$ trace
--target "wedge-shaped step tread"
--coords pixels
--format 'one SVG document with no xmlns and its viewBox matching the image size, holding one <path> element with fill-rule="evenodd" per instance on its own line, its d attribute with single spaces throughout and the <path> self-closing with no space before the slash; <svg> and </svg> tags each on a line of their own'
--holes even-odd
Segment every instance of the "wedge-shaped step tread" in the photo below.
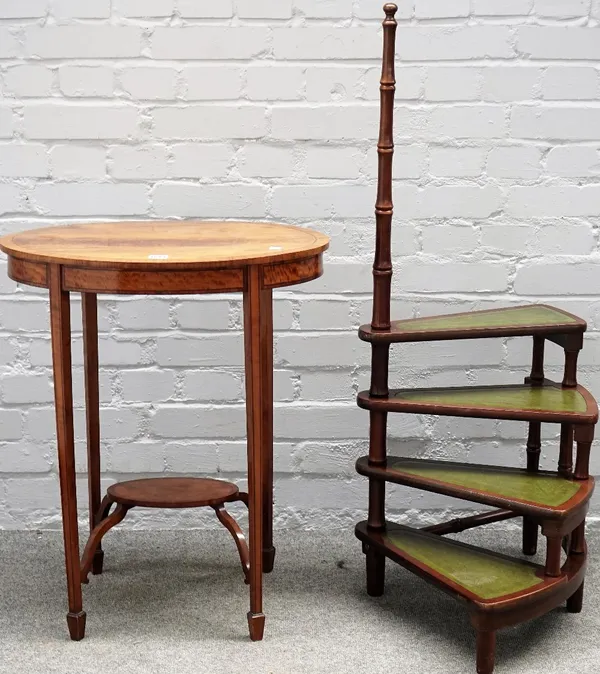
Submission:
<svg viewBox="0 0 600 674">
<path fill-rule="evenodd" d="M 586 327 L 585 321 L 569 313 L 547 305 L 533 305 L 501 309 L 497 309 L 393 321 L 389 331 L 373 331 L 370 325 L 361 326 L 359 333 L 360 338 L 366 341 L 381 342 L 394 342 L 417 341 L 514 336 L 560 334 L 585 331 Z"/>
<path fill-rule="evenodd" d="M 530 473 L 523 469 L 416 459 L 388 456 L 386 467 L 369 466 L 368 457 L 359 458 L 356 469 L 361 474 L 466 500 L 502 508 L 512 509 L 516 512 L 554 519 L 564 518 L 587 503 L 594 490 L 594 480 L 577 481 L 564 478 L 548 471 Z"/>
<path fill-rule="evenodd" d="M 388 523 L 386 530 L 380 533 L 369 531 L 365 521 L 356 526 L 356 535 L 365 543 L 374 544 L 391 558 L 427 579 L 468 600 L 480 604 L 496 604 L 519 597 L 547 591 L 551 586 L 562 583 L 564 578 L 551 578 L 544 575 L 544 568 L 528 561 L 516 559 L 405 526 Z"/>
<path fill-rule="evenodd" d="M 368 392 L 361 392 L 358 397 L 358 406 L 368 409 L 379 409 L 395 412 L 521 420 L 534 420 L 550 422 L 593 423 L 597 422 L 598 412 L 597 405 L 592 397 L 583 387 L 567 388 L 546 380 L 542 386 L 523 385 L 391 390 L 388 397 L 371 397 Z"/>
</svg>

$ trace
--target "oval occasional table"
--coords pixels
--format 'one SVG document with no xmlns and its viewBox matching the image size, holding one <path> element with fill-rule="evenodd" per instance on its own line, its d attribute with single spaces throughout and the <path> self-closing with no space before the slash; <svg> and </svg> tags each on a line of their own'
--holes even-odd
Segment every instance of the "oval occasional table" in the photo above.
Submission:
<svg viewBox="0 0 600 674">
<path fill-rule="evenodd" d="M 272 289 L 309 281 L 322 275 L 322 255 L 329 243 L 328 237 L 311 230 L 272 223 L 216 222 L 122 222 L 102 224 L 81 224 L 37 229 L 0 238 L 0 249 L 8 255 L 8 274 L 16 282 L 49 289 L 59 472 L 69 608 L 67 621 L 71 638 L 78 641 L 84 637 L 86 614 L 83 609 L 81 582 L 87 582 L 89 572 L 102 572 L 103 554 L 99 542 L 106 531 L 122 520 L 128 510 L 134 506 L 172 508 L 209 506 L 234 536 L 250 592 L 249 630 L 252 641 L 262 639 L 265 619 L 262 603 L 262 573 L 272 570 L 275 553 L 272 540 L 273 454 L 273 346 Z M 97 297 L 99 293 L 139 295 L 224 293 L 243 292 L 248 470 L 248 494 L 241 493 L 233 483 L 203 478 L 158 478 L 113 484 L 101 501 Z M 82 293 L 84 356 L 90 522 L 90 536 L 81 556 L 78 536 L 71 359 L 70 292 Z M 243 500 L 249 508 L 249 546 L 235 520 L 224 509 L 225 502 Z"/>
</svg>

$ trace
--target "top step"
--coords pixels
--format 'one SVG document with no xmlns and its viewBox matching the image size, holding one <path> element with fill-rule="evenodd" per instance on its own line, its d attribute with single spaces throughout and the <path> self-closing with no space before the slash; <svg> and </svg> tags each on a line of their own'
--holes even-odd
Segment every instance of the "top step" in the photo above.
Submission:
<svg viewBox="0 0 600 674">
<path fill-rule="evenodd" d="M 587 326 L 585 321 L 567 312 L 551 306 L 538 304 L 534 305 L 443 315 L 439 316 L 392 321 L 390 331 L 373 331 L 370 325 L 362 325 L 359 330 L 359 337 L 364 341 L 376 343 L 391 343 L 515 336 L 550 335 L 584 332 Z"/>
</svg>

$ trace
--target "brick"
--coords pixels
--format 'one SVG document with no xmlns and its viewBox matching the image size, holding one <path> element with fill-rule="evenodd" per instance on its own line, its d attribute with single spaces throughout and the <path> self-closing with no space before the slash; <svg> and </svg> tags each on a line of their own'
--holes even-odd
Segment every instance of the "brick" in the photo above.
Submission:
<svg viewBox="0 0 600 674">
<path fill-rule="evenodd" d="M 133 26 L 122 26 L 82 24 L 67 26 L 29 26 L 25 28 L 26 50 L 28 56 L 46 59 L 81 58 L 119 58 L 141 56 L 141 29 Z M 77 1 L 77 7 L 83 4 Z"/>
<path fill-rule="evenodd" d="M 47 177 L 49 174 L 49 168 L 48 155 L 46 149 L 43 145 L 11 144 L 0 145 L 0 177 Z"/>
<path fill-rule="evenodd" d="M 21 191 L 17 185 L 5 184 L 0 183 L 0 215 L 4 215 L 9 213 L 21 211 Z"/>
<path fill-rule="evenodd" d="M 7 69 L 4 76 L 4 82 L 8 91 L 17 96 L 24 97 L 41 97 L 51 95 L 51 91 L 54 77 L 53 72 L 50 68 L 40 65 L 19 65 Z"/>
<path fill-rule="evenodd" d="M 243 389 L 241 377 L 235 373 L 223 371 L 208 370 L 206 371 L 186 372 L 183 387 L 183 394 L 184 398 L 197 401 L 236 402 L 242 402 L 242 389 Z"/>
<path fill-rule="evenodd" d="M 476 177 L 482 174 L 485 160 L 485 150 L 482 148 L 474 148 L 470 147 L 460 148 L 451 148 L 435 147 L 431 149 L 430 160 L 430 173 L 435 176 L 446 177 Z"/>
<path fill-rule="evenodd" d="M 593 232 L 589 226 L 569 222 L 562 219 L 554 224 L 545 220 L 542 227 L 536 227 L 529 225 L 516 225 L 501 223 L 496 223 L 482 228 L 482 246 L 497 253 L 522 256 L 524 254 L 537 255 L 585 255 L 591 252 L 594 244 L 593 237 Z"/>
<path fill-rule="evenodd" d="M 533 0 L 474 0 L 473 11 L 474 15 L 493 16 L 510 16 L 529 15 L 533 6 Z"/>
<path fill-rule="evenodd" d="M 567 59 L 598 60 L 600 56 L 600 27 L 548 26 L 522 26 L 517 28 L 517 49 L 521 55 L 534 59 Z"/>
<path fill-rule="evenodd" d="M 600 109 L 594 108 L 574 107 L 522 106 L 514 106 L 511 117 L 511 135 L 516 138 L 571 140 L 596 140 L 598 124 L 600 123 Z"/>
<path fill-rule="evenodd" d="M 181 16 L 185 18 L 230 18 L 233 14 L 233 9 L 232 0 L 219 0 L 219 2 L 214 2 L 214 0 L 177 0 L 177 8 Z"/>
<path fill-rule="evenodd" d="M 369 217 L 373 210 L 373 191 L 370 187 L 355 185 L 293 185 L 289 186 L 276 186 L 273 190 L 272 214 L 276 217 L 318 218 L 333 217 Z"/>
<path fill-rule="evenodd" d="M 151 66 L 153 67 L 136 67 L 126 68 L 120 73 L 119 77 L 121 85 L 124 91 L 132 97 L 139 100 L 174 100 L 176 95 L 177 73 L 175 69 L 171 68 Z"/>
<path fill-rule="evenodd" d="M 65 96 L 80 97 L 102 97 L 111 96 L 114 88 L 114 76 L 112 68 L 101 66 L 63 66 L 59 68 L 59 82 L 61 91 Z"/>
<path fill-rule="evenodd" d="M 69 180 L 88 179 L 103 179 L 106 175 L 106 152 L 105 148 L 69 145 L 57 145 L 50 150 L 50 160 L 52 168 L 52 177 Z"/>
<path fill-rule="evenodd" d="M 240 98 L 242 86 L 242 71 L 239 67 L 222 65 L 216 66 L 197 66 L 185 68 L 181 73 L 185 88 L 184 98 L 188 100 L 232 100 Z"/>
<path fill-rule="evenodd" d="M 439 136 L 447 136 L 454 139 L 459 138 L 503 138 L 507 132 L 505 112 L 502 106 L 484 105 L 457 105 L 455 106 L 439 106 L 430 111 L 428 129 L 430 135 Z"/>
<path fill-rule="evenodd" d="M 425 99 L 435 101 L 452 101 L 475 100 L 479 98 L 480 81 L 481 77 L 480 70 L 475 68 L 451 67 L 429 67 L 427 71 L 425 83 Z"/>
<path fill-rule="evenodd" d="M 294 157 L 292 148 L 288 147 L 267 146 L 260 144 L 248 144 L 243 149 L 238 159 L 238 167 L 241 175 L 245 177 L 264 177 L 268 178 L 277 177 L 288 177 L 294 172 Z"/>
<path fill-rule="evenodd" d="M 90 106 L 78 104 L 39 104 L 26 107 L 24 113 L 24 128 L 26 137 L 37 139 L 126 139 L 137 135 L 140 121 L 138 111 L 132 107 L 122 106 Z"/>
<path fill-rule="evenodd" d="M 509 191 L 506 212 L 520 217 L 585 216 L 592 216 L 597 215 L 600 209 L 600 185 L 589 185 L 580 187 L 566 184 L 556 184 L 558 185 L 520 186 L 512 187 Z"/>
<path fill-rule="evenodd" d="M 350 18 L 352 14 L 353 4 L 352 0 L 294 0 L 294 8 L 308 18 Z"/>
<path fill-rule="evenodd" d="M 11 28 L 7 26 L 0 26 L 0 58 L 10 58 L 19 57 L 21 49 L 19 41 Z M 12 0 L 5 0 L 6 3 L 10 2 L 10 6 L 21 6 L 13 4 Z"/>
<path fill-rule="evenodd" d="M 99 341 L 100 361 L 103 367 L 139 365 L 142 360 L 142 347 L 140 343 L 129 340 L 118 340 L 113 337 L 107 338 L 101 337 Z M 30 347 L 30 362 L 32 366 L 52 366 L 50 339 L 34 339 Z M 83 352 L 80 340 L 73 340 L 72 360 L 74 366 L 83 366 Z"/>
<path fill-rule="evenodd" d="M 54 399 L 54 393 L 48 375 L 20 374 L 18 375 L 4 375 L 2 379 L 2 388 L 3 392 L 2 396 L 4 403 L 15 404 L 31 404 L 52 402 Z"/>
<path fill-rule="evenodd" d="M 254 0 L 237 0 L 237 13 L 240 18 L 245 19 L 260 19 L 264 18 L 287 19 L 291 18 L 292 12 L 292 0 L 261 0 L 259 3 Z"/>
<path fill-rule="evenodd" d="M 21 411 L 14 409 L 0 409 L 0 440 L 4 441 L 9 440 L 19 440 L 22 436 L 22 431 L 23 419 Z"/>
<path fill-rule="evenodd" d="M 134 18 L 163 17 L 167 17 L 172 15 L 174 10 L 174 0 L 113 0 L 113 10 L 121 16 Z"/>
<path fill-rule="evenodd" d="M 468 17 L 470 13 L 470 0 L 415 0 L 415 17 L 419 19 L 451 18 L 456 17 Z"/>
<path fill-rule="evenodd" d="M 296 100 L 302 99 L 302 91 L 304 87 L 304 68 L 292 66 L 286 67 L 280 67 L 270 64 L 266 66 L 260 65 L 251 65 L 246 72 L 247 83 L 246 87 L 247 95 L 250 100 L 267 100 L 271 101 Z"/>
<path fill-rule="evenodd" d="M 168 300 L 160 298 L 139 298 L 132 301 L 122 301 L 117 304 L 118 325 L 125 330 L 144 330 L 169 329 L 170 323 L 169 315 L 170 313 L 170 304 Z"/>
<path fill-rule="evenodd" d="M 465 254 L 469 254 L 478 248 L 478 236 L 477 231 L 468 225 L 451 225 L 440 226 L 436 224 L 432 226 L 423 227 L 422 232 L 422 249 L 425 254 L 447 255 L 451 253 Z"/>
<path fill-rule="evenodd" d="M 587 294 L 594 285 L 600 271 L 599 265 L 592 263 L 542 263 L 530 262 L 519 266 L 514 284 L 515 292 L 524 295 L 546 296 L 551 295 L 574 295 Z"/>
<path fill-rule="evenodd" d="M 364 153 L 356 148 L 338 147 L 308 147 L 306 151 L 306 159 L 307 173 L 310 178 L 335 178 L 358 179 L 364 158 Z"/>
<path fill-rule="evenodd" d="M 302 330 L 347 330 L 350 323 L 350 303 L 346 300 L 313 300 L 309 302 L 303 302 L 300 307 L 300 326 Z"/>
<path fill-rule="evenodd" d="M 356 338 L 355 332 L 313 335 L 307 334 L 283 334 L 278 337 L 276 347 L 276 354 L 280 362 L 287 366 L 311 367 L 354 367 L 359 365 L 366 366 L 369 362 L 370 354 Z"/>
<path fill-rule="evenodd" d="M 359 106 L 325 106 L 316 108 L 298 107 L 274 108 L 272 112 L 272 134 L 274 138 L 286 140 L 337 140 L 363 138 L 373 138 L 377 133 L 377 109 L 373 107 Z"/>
<path fill-rule="evenodd" d="M 18 3 L 13 0 L 0 0 L 0 18 L 4 19 L 19 18 L 36 18 L 46 16 L 48 7 L 48 0 L 20 0 Z"/>
<path fill-rule="evenodd" d="M 151 42 L 152 57 L 156 59 L 215 60 L 250 59 L 259 55 L 264 51 L 268 41 L 269 33 L 267 28 L 254 26 L 234 27 L 210 26 L 191 26 L 187 27 L 159 27 L 155 29 Z"/>
<path fill-rule="evenodd" d="M 11 512 L 17 511 L 58 510 L 60 506 L 60 499 L 58 485 L 56 476 L 51 477 L 19 478 L 12 478 L 5 481 L 5 494 L 7 501 L 11 506 Z"/>
<path fill-rule="evenodd" d="M 514 54 L 509 26 L 483 25 L 475 26 L 400 26 L 397 31 L 398 48 L 397 53 L 402 60 L 409 61 L 462 60 L 480 58 L 511 58 Z"/>
<path fill-rule="evenodd" d="M 585 16 L 587 17 L 590 9 L 590 0 L 535 0 L 534 7 L 535 13 L 542 17 L 559 18 L 571 18 Z"/>
<path fill-rule="evenodd" d="M 52 12 L 54 16 L 60 19 L 67 18 L 86 18 L 90 19 L 109 18 L 110 14 L 110 0 L 95 0 L 83 3 L 78 0 L 52 0 Z"/>
<path fill-rule="evenodd" d="M 235 107 L 190 105 L 186 107 L 172 107 L 155 109 L 152 113 L 154 133 L 157 138 L 167 138 L 188 140 L 195 139 L 206 139 L 210 140 L 226 138 L 259 138 L 266 134 L 266 122 L 265 109 L 261 107 L 253 107 L 243 106 Z"/>
<path fill-rule="evenodd" d="M 42 331 L 46 332 L 49 328 L 48 301 L 22 301 L 2 300 L 0 303 L 0 324 L 4 330 L 19 332 L 24 331 L 31 332 Z"/>
<path fill-rule="evenodd" d="M 286 439 L 330 439 L 360 438 L 364 437 L 364 424 L 368 415 L 357 412 L 355 402 L 351 403 L 335 404 L 325 406 L 318 404 L 314 405 L 304 404 L 285 405 L 277 409 L 274 418 L 274 428 L 276 437 L 281 440 Z M 421 422 L 414 416 L 402 415 L 402 419 L 398 418 L 394 430 L 395 437 L 418 437 L 422 431 Z"/>
<path fill-rule="evenodd" d="M 80 183 L 76 184 L 40 184 L 35 187 L 32 194 L 33 201 L 44 214 L 53 215 L 75 215 L 96 216 L 101 214 L 118 216 L 131 215 L 145 215 L 148 210 L 148 200 L 147 189 L 146 185 L 98 183 Z"/>
<path fill-rule="evenodd" d="M 229 302 L 225 300 L 210 300 L 202 298 L 203 299 L 183 300 L 176 305 L 175 310 L 175 319 L 178 326 L 184 329 L 219 330 L 227 330 L 229 326 L 229 317 L 230 309 Z"/>
<path fill-rule="evenodd" d="M 541 80 L 543 69 L 535 67 L 524 66 L 522 60 L 518 66 L 506 67 L 498 66 L 483 68 L 483 86 L 482 95 L 484 100 L 494 102 L 504 102 L 524 100 L 528 100 L 535 96 L 535 91 Z"/>
<path fill-rule="evenodd" d="M 356 396 L 352 380 L 349 374 L 343 374 L 336 370 L 332 372 L 303 372 L 301 376 L 302 400 L 313 401 L 347 401 Z M 326 461 L 327 452 L 320 457 L 322 461 Z"/>
<path fill-rule="evenodd" d="M 158 437 L 171 438 L 238 438 L 245 437 L 246 432 L 245 419 L 245 409 L 244 405 L 230 406 L 201 406 L 189 405 L 164 405 L 159 407 L 150 421 L 151 432 Z"/>
<path fill-rule="evenodd" d="M 552 66 L 545 71 L 542 87 L 542 95 L 544 99 L 551 100 L 593 100 L 600 97 L 600 74 L 594 67 L 574 67 Z"/>
<path fill-rule="evenodd" d="M 407 185 L 402 188 L 398 187 L 395 192 L 396 206 L 396 213 L 398 217 L 431 218 L 450 218 L 457 217 L 486 218 L 499 209 L 502 201 L 502 194 L 496 186 L 488 185 L 481 187 L 466 185 L 449 185 L 438 187 L 429 187 L 419 190 Z"/>
<path fill-rule="evenodd" d="M 165 447 L 167 471 L 190 474 L 196 472 L 203 475 L 220 472 L 228 469 L 221 467 L 219 460 L 219 451 L 221 447 L 221 443 L 201 441 L 195 441 L 191 443 L 177 442 L 161 443 Z M 246 446 L 243 442 L 243 470 L 247 470 Z M 234 443 L 222 443 L 228 446 Z"/>
<path fill-rule="evenodd" d="M 47 473 L 51 470 L 53 462 L 50 454 L 45 451 L 43 447 L 20 443 L 14 443 L 4 444 L 0 449 L 0 473 Z"/>
<path fill-rule="evenodd" d="M 600 146 L 560 146 L 551 148 L 546 158 L 546 169 L 549 174 L 564 177 L 585 177 L 596 176 L 600 174 Z"/>
<path fill-rule="evenodd" d="M 384 16 L 382 8 L 382 4 L 380 0 L 358 0 L 355 4 L 355 15 L 361 19 L 372 19 L 383 20 Z M 398 4 L 398 10 L 396 14 L 396 20 L 412 18 L 414 7 L 414 0 L 405 0 Z"/>
<path fill-rule="evenodd" d="M 499 178 L 521 178 L 529 180 L 535 179 L 540 175 L 541 169 L 541 149 L 529 146 L 523 147 L 511 146 L 513 147 L 496 147 L 491 150 L 488 156 L 487 165 L 487 171 L 488 175 Z"/>
<path fill-rule="evenodd" d="M 138 434 L 140 421 L 138 410 L 129 408 L 111 408 L 101 407 L 100 415 L 103 440 L 117 440 L 122 441 L 128 438 L 133 438 Z M 34 408 L 28 411 L 26 422 L 27 434 L 36 442 L 56 442 L 56 431 L 54 406 L 45 408 Z M 75 409 L 75 435 L 78 442 L 85 439 L 85 413 L 83 409 Z"/>
<path fill-rule="evenodd" d="M 169 178 L 213 178 L 226 176 L 232 164 L 235 152 L 232 146 L 223 144 L 178 144 L 171 147 L 171 158 L 169 162 Z"/>
<path fill-rule="evenodd" d="M 164 146 L 157 145 L 146 147 L 116 146 L 110 148 L 108 153 L 109 167 L 109 174 L 116 178 L 124 180 L 157 179 L 166 178 L 168 173 L 167 160 L 167 152 Z"/>
<path fill-rule="evenodd" d="M 265 208 L 266 188 L 258 185 L 229 184 L 225 185 L 201 185 L 186 183 L 165 182 L 157 185 L 154 191 L 153 200 L 154 210 L 158 216 L 172 217 L 176 216 L 201 217 L 209 218 L 258 217 L 264 216 Z"/>
<path fill-rule="evenodd" d="M 306 88 L 307 99 L 311 101 L 322 102 L 352 100 L 356 98 L 359 83 L 363 75 L 363 69 L 356 67 L 326 67 L 319 66 L 308 68 L 306 72 L 307 83 Z"/>
<path fill-rule="evenodd" d="M 136 402 L 145 402 L 164 401 L 173 397 L 175 388 L 175 374 L 173 371 L 157 370 L 127 370 L 120 373 L 123 399 Z"/>
<path fill-rule="evenodd" d="M 457 263 L 401 262 L 398 268 L 396 276 L 400 281 L 404 292 L 484 292 L 489 291 L 506 292 L 508 285 L 508 266 L 504 264 L 495 262 L 477 263 Z"/>
<path fill-rule="evenodd" d="M 381 46 L 380 38 L 375 31 L 365 28 L 337 28 L 321 26 L 310 26 L 301 28 L 273 28 L 273 50 L 275 59 L 299 60 L 366 59 L 380 58 Z"/>
<path fill-rule="evenodd" d="M 273 314 L 274 330 L 277 331 L 287 330 L 291 329 L 294 321 L 293 310 L 293 304 L 288 300 L 281 300 L 275 299 L 273 303 Z"/>
<path fill-rule="evenodd" d="M 241 366 L 243 362 L 242 335 L 227 334 L 218 336 L 206 336 L 186 335 L 185 337 L 173 336 L 158 337 L 156 359 L 158 365 L 170 367 L 184 366 L 189 368 L 213 366 Z"/>
<path fill-rule="evenodd" d="M 166 468 L 166 453 L 164 443 L 146 442 L 138 442 L 122 444 L 117 444 L 111 449 L 109 459 L 108 466 L 111 472 L 122 473 L 162 473 Z"/>
</svg>

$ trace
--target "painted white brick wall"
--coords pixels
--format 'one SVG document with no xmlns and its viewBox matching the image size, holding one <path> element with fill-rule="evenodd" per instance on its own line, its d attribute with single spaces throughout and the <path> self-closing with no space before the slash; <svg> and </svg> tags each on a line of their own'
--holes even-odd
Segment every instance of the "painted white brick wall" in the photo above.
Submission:
<svg viewBox="0 0 600 674">
<path fill-rule="evenodd" d="M 0 0 L 0 233 L 83 219 L 128 218 L 219 218 L 276 219 L 322 229 L 333 238 L 322 280 L 275 294 L 276 512 L 277 526 L 346 526 L 364 514 L 367 483 L 354 474 L 354 460 L 366 451 L 368 415 L 355 407 L 355 393 L 368 385 L 369 347 L 357 340 L 356 327 L 369 319 L 373 246 L 382 0 Z M 600 218 L 600 0 L 401 0 L 399 10 L 396 124 L 394 255 L 394 316 L 409 317 L 543 300 L 582 315 L 590 324 L 589 339 L 581 358 L 583 382 L 600 396 L 600 318 L 598 230 Z M 241 301 L 239 296 L 100 299 L 100 340 L 104 483 L 139 475 L 198 474 L 245 480 Z M 11 283 L 3 258 L 0 262 L 0 528 L 58 527 L 59 519 L 47 299 L 43 292 Z M 527 373 L 530 344 L 522 339 L 490 342 L 419 344 L 393 348 L 393 382 L 405 386 L 517 382 Z M 394 416 L 390 421 L 390 448 L 413 455 L 523 464 L 524 424 Z M 82 506 L 86 496 L 80 301 L 73 299 L 77 455 Z M 462 505 L 436 496 L 390 487 L 390 509 L 425 520 L 436 510 Z M 209 526 L 215 523 L 201 513 L 156 512 L 131 517 L 136 526 Z M 556 463 L 556 428 L 545 428 L 544 466 Z M 549 346 L 549 373 L 560 373 L 561 353 Z"/>
</svg>

